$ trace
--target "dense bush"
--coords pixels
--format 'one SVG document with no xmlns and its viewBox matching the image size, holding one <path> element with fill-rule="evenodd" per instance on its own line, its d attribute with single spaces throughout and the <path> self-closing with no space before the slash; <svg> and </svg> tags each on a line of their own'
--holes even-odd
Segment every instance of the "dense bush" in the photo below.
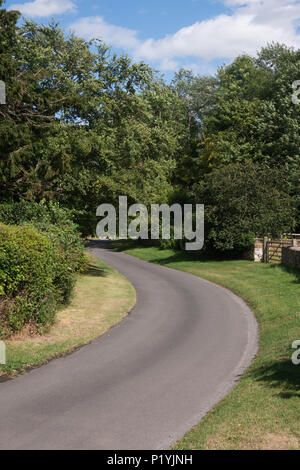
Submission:
<svg viewBox="0 0 300 470">
<path fill-rule="evenodd" d="M 51 224 L 36 224 L 36 227 L 51 241 L 54 248 L 56 259 L 55 265 L 56 275 L 54 281 L 58 288 L 63 302 L 67 302 L 71 295 L 75 281 L 74 273 L 83 271 L 86 267 L 87 261 L 84 251 L 84 246 L 78 234 L 72 226 L 61 227 Z"/>
<path fill-rule="evenodd" d="M 170 250 L 179 249 L 181 248 L 180 241 L 181 240 L 178 240 L 173 237 L 172 236 L 169 240 L 165 239 L 160 239 L 160 244 L 159 242 L 160 249 L 165 250 Z"/>
<path fill-rule="evenodd" d="M 295 202 L 288 193 L 288 186 L 285 174 L 283 170 L 272 169 L 251 163 L 245 164 L 232 164 L 215 170 L 208 174 L 200 184 L 194 186 L 193 196 L 196 202 L 205 204 L 205 241 L 206 247 L 218 251 L 231 251 L 240 252 L 248 248 L 253 242 L 255 237 L 265 236 L 276 237 L 293 230 L 295 226 L 296 214 Z"/>
<path fill-rule="evenodd" d="M 0 221 L 5 224 L 12 225 L 19 225 L 28 222 L 35 224 L 54 224 L 59 226 L 74 225 L 73 222 L 72 212 L 70 210 L 60 207 L 58 203 L 52 202 L 47 203 L 43 201 L 39 203 L 23 200 L 19 202 L 4 203 L 0 204 Z"/>
<path fill-rule="evenodd" d="M 59 286 L 56 282 L 56 258 L 53 245 L 47 237 L 37 232 L 33 227 L 9 226 L 1 224 L 0 229 L 0 335 L 1 338 L 21 329 L 25 324 L 33 324 L 38 327 L 53 322 L 57 305 L 61 299 L 59 293 Z"/>
<path fill-rule="evenodd" d="M 70 210 L 60 207 L 59 204 L 50 201 L 49 203 L 41 202 L 40 203 L 25 201 L 0 204 L 0 222 L 10 225 L 22 225 L 27 224 L 34 225 L 38 230 L 48 236 L 58 250 L 63 251 L 73 271 L 81 270 L 85 265 L 85 258 L 83 250 L 83 243 L 80 237 L 77 225 L 73 221 L 73 216 Z"/>
<path fill-rule="evenodd" d="M 71 219 L 71 214 L 55 204 L 43 204 L 20 202 L 21 203 L 5 204 L 0 206 L 0 222 L 10 223 L 15 225 L 7 225 L 1 224 L 0 245 L 0 293 L 1 297 L 0 316 L 0 338 L 19 330 L 26 324 L 30 324 L 38 328 L 53 323 L 55 316 L 55 312 L 59 304 L 67 303 L 71 295 L 75 281 L 75 273 L 84 270 L 86 266 L 86 258 L 84 254 L 84 247 L 76 226 Z"/>
</svg>

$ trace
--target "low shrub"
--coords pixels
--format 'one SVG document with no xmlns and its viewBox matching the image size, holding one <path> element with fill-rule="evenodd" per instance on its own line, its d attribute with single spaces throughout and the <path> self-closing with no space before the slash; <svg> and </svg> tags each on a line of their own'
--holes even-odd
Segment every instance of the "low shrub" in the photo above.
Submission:
<svg viewBox="0 0 300 470">
<path fill-rule="evenodd" d="M 55 274 L 54 283 L 59 291 L 63 303 L 67 303 L 69 300 L 72 293 L 75 282 L 75 273 L 82 272 L 87 268 L 87 259 L 84 250 L 84 246 L 77 232 L 72 225 L 63 227 L 50 224 L 39 223 L 34 226 L 50 240 L 54 248 L 55 264 Z"/>
<path fill-rule="evenodd" d="M 38 231 L 45 234 L 54 244 L 59 252 L 64 252 L 64 257 L 73 271 L 80 271 L 85 269 L 86 265 L 86 259 L 84 253 L 84 246 L 77 226 L 73 221 L 73 216 L 72 211 L 61 207 L 55 202 L 44 203 L 43 201 L 39 203 L 27 201 L 16 202 L 0 204 L 0 222 L 9 225 L 23 225 L 30 224 L 37 228 Z"/>
<path fill-rule="evenodd" d="M 56 204 L 22 202 L 0 205 L 0 223 L 1 232 L 0 237 L 0 337 L 4 337 L 22 329 L 25 325 L 29 324 L 38 329 L 50 325 L 55 319 L 55 312 L 60 304 L 66 304 L 69 300 L 73 290 L 77 272 L 84 271 L 87 265 L 87 261 L 84 251 L 84 246 L 76 225 L 72 222 L 71 213 L 61 208 Z"/>
<path fill-rule="evenodd" d="M 54 321 L 57 306 L 62 299 L 58 287 L 55 283 L 56 273 L 56 262 L 57 256 L 53 245 L 50 239 L 44 235 L 37 232 L 35 228 L 28 226 L 7 226 L 0 223 L 0 337 L 4 337 L 21 329 L 25 324 L 31 324 L 37 327 L 48 325 Z"/>
</svg>

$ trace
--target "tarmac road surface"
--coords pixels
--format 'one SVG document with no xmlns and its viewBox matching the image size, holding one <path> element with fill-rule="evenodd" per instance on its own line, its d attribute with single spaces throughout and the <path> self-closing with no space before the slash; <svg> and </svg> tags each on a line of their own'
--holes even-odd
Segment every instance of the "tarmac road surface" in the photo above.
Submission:
<svg viewBox="0 0 300 470">
<path fill-rule="evenodd" d="M 137 291 L 137 304 L 130 314 L 120 323 L 104 335 L 89 345 L 64 358 L 57 359 L 14 380 L 0 383 L 0 449 L 146 449 L 153 450 L 166 449 L 201 419 L 207 411 L 225 395 L 250 363 L 257 350 L 257 325 L 252 313 L 244 302 L 229 291 L 192 275 L 149 263 L 121 253 L 113 252 L 104 242 L 91 242 L 89 251 L 118 270 L 131 281 Z"/>
</svg>

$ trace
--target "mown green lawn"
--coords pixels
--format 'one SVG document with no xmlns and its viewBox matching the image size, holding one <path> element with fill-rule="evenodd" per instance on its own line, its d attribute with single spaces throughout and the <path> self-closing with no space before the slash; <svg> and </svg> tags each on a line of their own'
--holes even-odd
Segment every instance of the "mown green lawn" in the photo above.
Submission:
<svg viewBox="0 0 300 470">
<path fill-rule="evenodd" d="M 256 263 L 240 260 L 206 260 L 194 253 L 187 253 L 170 250 L 161 250 L 155 247 L 137 247 L 131 242 L 113 242 L 114 248 L 139 258 L 194 274 L 229 288 L 248 302 L 257 317 L 260 329 L 259 352 L 252 365 L 226 398 L 221 401 L 201 422 L 176 443 L 173 449 L 300 449 L 300 367 L 292 364 L 291 357 L 294 351 L 291 347 L 293 342 L 300 339 L 300 272 L 288 270 L 278 265 Z"/>
</svg>

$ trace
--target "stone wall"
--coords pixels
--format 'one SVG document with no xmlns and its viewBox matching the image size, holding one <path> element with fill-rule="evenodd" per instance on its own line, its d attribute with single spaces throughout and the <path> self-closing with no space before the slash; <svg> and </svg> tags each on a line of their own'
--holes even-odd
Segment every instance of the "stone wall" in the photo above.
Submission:
<svg viewBox="0 0 300 470">
<path fill-rule="evenodd" d="M 283 247 L 282 250 L 282 264 L 288 267 L 300 269 L 300 247 L 299 247 L 293 246 L 295 247 Z"/>
</svg>

